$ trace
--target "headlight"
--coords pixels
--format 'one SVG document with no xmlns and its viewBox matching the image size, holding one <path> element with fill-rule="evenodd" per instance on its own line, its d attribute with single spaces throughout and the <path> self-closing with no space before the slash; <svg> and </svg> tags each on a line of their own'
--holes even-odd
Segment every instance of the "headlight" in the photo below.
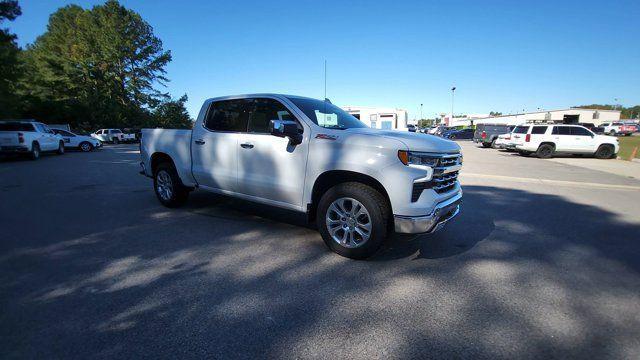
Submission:
<svg viewBox="0 0 640 360">
<path fill-rule="evenodd" d="M 418 166 L 435 167 L 438 163 L 439 157 L 434 157 L 433 154 L 400 150 L 398 152 L 398 156 L 400 160 L 404 165 L 413 166 Z"/>
</svg>

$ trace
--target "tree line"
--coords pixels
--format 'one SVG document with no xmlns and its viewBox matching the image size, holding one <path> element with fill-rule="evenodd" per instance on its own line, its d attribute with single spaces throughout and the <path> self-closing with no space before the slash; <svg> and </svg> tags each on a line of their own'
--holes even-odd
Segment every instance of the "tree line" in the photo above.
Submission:
<svg viewBox="0 0 640 360">
<path fill-rule="evenodd" d="M 163 48 L 162 42 L 153 32 L 153 28 L 137 13 L 124 7 L 115 0 L 109 0 L 88 10 L 76 5 L 65 6 L 50 15 L 46 31 L 24 49 L 18 47 L 16 35 L 5 29 L 0 29 L 0 119 L 33 118 L 46 123 L 68 123 L 75 129 L 87 131 L 99 128 L 130 128 L 155 127 L 190 128 L 193 122 L 185 108 L 186 94 L 176 100 L 161 89 L 167 88 L 166 67 L 172 58 L 170 51 Z M 0 23 L 14 20 L 22 14 L 17 0 L 0 0 Z"/>
</svg>

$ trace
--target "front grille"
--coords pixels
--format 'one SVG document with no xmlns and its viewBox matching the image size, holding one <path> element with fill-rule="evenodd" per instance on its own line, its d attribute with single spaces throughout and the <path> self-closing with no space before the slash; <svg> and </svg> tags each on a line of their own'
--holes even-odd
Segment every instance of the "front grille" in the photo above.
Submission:
<svg viewBox="0 0 640 360">
<path fill-rule="evenodd" d="M 435 191 L 436 193 L 441 194 L 448 192 L 454 189 L 456 185 L 459 171 L 454 171 L 446 172 L 449 168 L 460 164 L 460 155 L 457 156 L 442 158 L 438 160 L 438 166 L 434 168 L 434 173 L 430 181 L 417 181 L 413 183 L 411 199 L 412 202 L 416 202 L 424 190 L 431 189 Z"/>
</svg>

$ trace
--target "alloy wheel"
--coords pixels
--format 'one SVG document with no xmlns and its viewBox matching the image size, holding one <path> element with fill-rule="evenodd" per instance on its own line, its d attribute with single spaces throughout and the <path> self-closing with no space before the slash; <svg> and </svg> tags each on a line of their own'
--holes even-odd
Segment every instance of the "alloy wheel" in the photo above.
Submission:
<svg viewBox="0 0 640 360">
<path fill-rule="evenodd" d="M 334 241 L 342 246 L 349 248 L 356 248 L 365 244 L 371 236 L 372 222 L 370 214 L 364 205 L 355 199 L 347 197 L 343 197 L 332 202 L 327 211 L 326 216 L 326 224 L 328 232 Z"/>
<path fill-rule="evenodd" d="M 170 174 L 164 170 L 160 170 L 156 176 L 156 189 L 159 195 L 163 200 L 168 201 L 171 199 L 173 192 L 173 185 Z"/>
</svg>

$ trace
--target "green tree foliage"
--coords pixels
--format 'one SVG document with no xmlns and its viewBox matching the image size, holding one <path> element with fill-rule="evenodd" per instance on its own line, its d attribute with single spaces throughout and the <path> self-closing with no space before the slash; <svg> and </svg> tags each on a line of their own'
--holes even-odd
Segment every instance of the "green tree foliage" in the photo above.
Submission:
<svg viewBox="0 0 640 360">
<path fill-rule="evenodd" d="M 26 70 L 22 88 L 26 116 L 53 122 L 67 122 L 76 127 L 97 128 L 102 127 L 130 127 L 153 126 L 155 114 L 165 113 L 165 108 L 180 105 L 184 107 L 184 101 L 174 101 L 156 88 L 167 83 L 165 67 L 171 60 L 171 53 L 163 49 L 162 41 L 154 35 L 152 27 L 138 14 L 122 6 L 116 0 L 109 0 L 88 10 L 73 4 L 59 9 L 50 16 L 46 32 L 27 48 L 23 55 Z M 177 118 L 176 122 L 181 122 L 183 118 Z"/>
<path fill-rule="evenodd" d="M 501 116 L 502 114 L 502 112 L 497 112 L 491 111 L 489 115 L 492 116 Z"/>
<path fill-rule="evenodd" d="M 16 117 L 18 110 L 17 106 L 18 100 L 16 93 L 16 85 L 18 81 L 20 72 L 20 67 L 18 57 L 20 50 L 16 43 L 16 36 L 3 27 L 0 31 L 0 118 Z M 12 21 L 22 13 L 17 1 L 3 0 L 0 3 L 0 24 L 7 20 Z"/>
<path fill-rule="evenodd" d="M 187 95 L 184 95 L 177 100 L 169 100 L 162 103 L 154 109 L 152 123 L 146 126 L 153 127 L 168 128 L 189 129 L 192 127 L 193 123 L 185 107 L 185 102 L 188 100 Z"/>
</svg>

